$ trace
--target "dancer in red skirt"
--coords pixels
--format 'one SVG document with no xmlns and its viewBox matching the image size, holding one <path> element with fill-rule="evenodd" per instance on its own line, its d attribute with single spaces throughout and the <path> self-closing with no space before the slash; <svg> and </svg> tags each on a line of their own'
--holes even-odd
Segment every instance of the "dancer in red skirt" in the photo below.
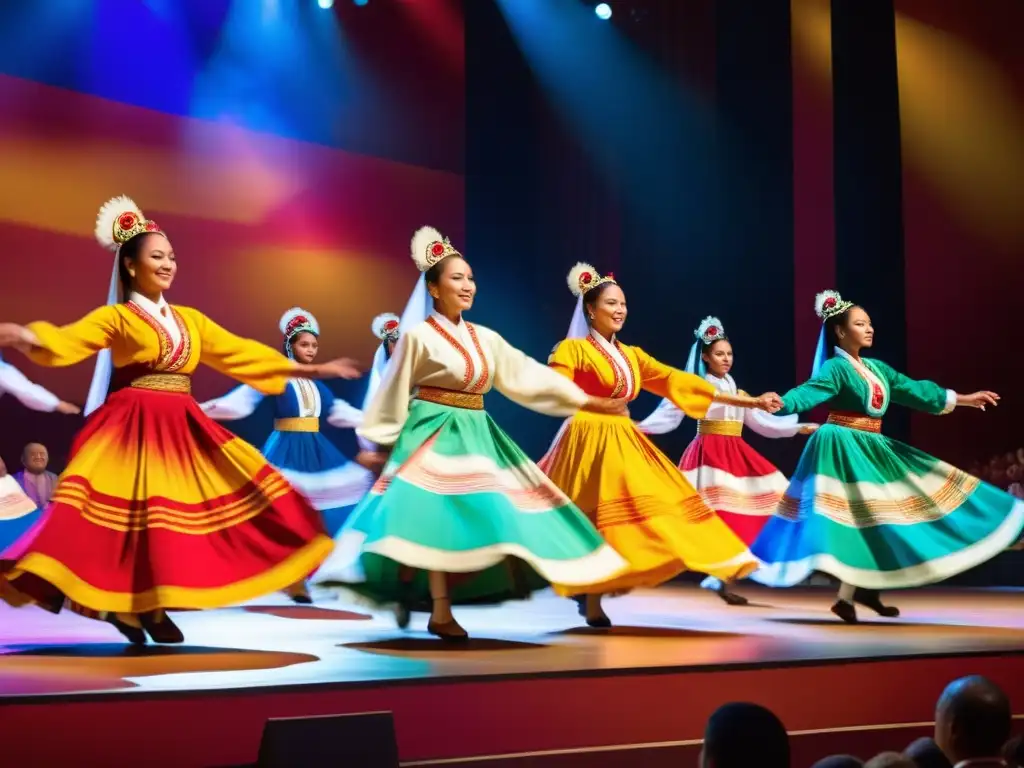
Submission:
<svg viewBox="0 0 1024 768">
<path fill-rule="evenodd" d="M 169 305 L 164 298 L 178 266 L 170 240 L 125 196 L 106 203 L 98 215 L 96 234 L 101 244 L 115 251 L 116 267 L 111 293 L 116 299 L 119 282 L 124 302 L 102 307 L 63 328 L 42 321 L 27 325 L 0 324 L 0 347 L 14 346 L 40 365 L 69 366 L 102 352 L 90 397 L 92 406 L 110 390 L 110 399 L 93 413 L 73 443 L 70 461 L 41 520 L 6 552 L 0 579 L 0 597 L 15 605 L 32 602 L 57 613 L 66 602 L 77 612 L 112 623 L 133 643 L 183 641 L 181 632 L 164 613 L 169 609 L 201 609 L 225 606 L 286 588 L 315 570 L 333 547 L 316 512 L 255 449 L 207 417 L 191 396 L 190 379 L 200 361 L 267 394 L 281 394 L 290 378 L 357 377 L 359 373 L 347 359 L 321 365 L 302 365 L 268 346 L 233 335 L 194 309 Z"/>
<path fill-rule="evenodd" d="M 713 404 L 705 418 L 698 421 L 697 434 L 684 453 L 679 465 L 689 481 L 701 494 L 705 501 L 749 547 L 772 516 L 788 484 L 786 477 L 743 439 L 742 432 L 745 425 L 764 437 L 779 438 L 812 433 L 818 425 L 798 423 L 797 415 L 782 417 L 751 409 L 741 409 L 724 404 Z M 743 394 L 729 373 L 733 362 L 733 351 L 720 320 L 707 316 L 695 332 L 696 341 L 691 349 L 686 370 L 701 375 L 721 392 L 732 395 Z M 663 400 L 652 414 L 637 426 L 647 434 L 663 434 L 678 428 L 683 418 L 682 412 L 667 400 Z M 710 576 L 701 583 L 704 588 L 714 591 L 729 604 L 742 605 L 748 603 L 745 598 L 726 588 L 720 580 Z M 757 580 L 756 572 L 749 577 Z"/>
</svg>

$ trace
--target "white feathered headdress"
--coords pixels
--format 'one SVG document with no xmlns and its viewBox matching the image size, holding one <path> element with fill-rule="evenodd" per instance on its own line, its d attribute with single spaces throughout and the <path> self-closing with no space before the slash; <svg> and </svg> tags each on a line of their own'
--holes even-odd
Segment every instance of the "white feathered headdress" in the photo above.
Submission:
<svg viewBox="0 0 1024 768">
<path fill-rule="evenodd" d="M 108 250 L 115 251 L 131 238 L 144 232 L 161 232 L 160 228 L 155 222 L 147 220 L 137 205 L 128 197 L 123 195 L 111 199 L 101 206 L 96 218 L 95 235 L 98 242 Z"/>
<path fill-rule="evenodd" d="M 128 197 L 123 195 L 111 199 L 102 205 L 97 215 L 94 232 L 96 239 L 101 246 L 114 253 L 113 267 L 108 290 L 107 305 L 113 305 L 118 302 L 119 272 L 119 251 L 121 246 L 133 237 L 146 232 L 160 233 L 162 229 L 154 222 L 146 219 L 139 207 Z M 99 352 L 84 410 L 86 417 L 104 403 L 108 392 L 112 371 L 112 363 L 110 349 L 104 349 Z"/>
<path fill-rule="evenodd" d="M 817 294 L 815 300 L 815 311 L 818 317 L 824 322 L 835 316 L 841 314 L 853 306 L 853 302 L 844 301 L 839 293 L 833 290 L 826 290 Z"/>
<path fill-rule="evenodd" d="M 616 282 L 613 275 L 601 276 L 592 265 L 580 261 L 568 272 L 567 281 L 569 289 L 574 296 L 578 297 L 602 284 Z"/>
<path fill-rule="evenodd" d="M 388 340 L 396 342 L 400 334 L 400 318 L 396 315 L 392 313 L 384 313 L 375 317 L 370 325 L 374 336 L 383 341 Z"/>
<path fill-rule="evenodd" d="M 411 256 L 417 267 L 421 272 L 425 272 L 442 260 L 450 256 L 462 256 L 439 231 L 432 227 L 424 226 L 415 232 L 411 241 Z"/>
<path fill-rule="evenodd" d="M 309 332 L 316 336 L 320 334 L 319 325 L 315 317 L 309 312 L 299 307 L 294 307 L 284 313 L 279 322 L 279 329 L 285 338 L 285 342 L 289 343 L 298 333 Z"/>
</svg>

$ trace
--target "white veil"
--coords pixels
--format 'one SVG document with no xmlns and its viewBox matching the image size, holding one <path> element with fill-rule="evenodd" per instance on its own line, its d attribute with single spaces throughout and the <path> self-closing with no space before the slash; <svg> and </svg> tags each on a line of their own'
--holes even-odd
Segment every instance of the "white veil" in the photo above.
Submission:
<svg viewBox="0 0 1024 768">
<path fill-rule="evenodd" d="M 399 324 L 400 333 L 404 333 L 425 321 L 433 310 L 432 301 L 426 287 L 425 274 L 421 273 L 402 314 Z M 374 398 L 390 362 L 385 353 L 384 345 L 380 344 L 375 352 L 372 366 L 368 378 L 368 386 L 364 396 L 362 408 L 364 412 L 368 409 Z M 376 446 L 358 435 L 357 431 L 357 439 L 361 450 L 368 451 L 376 450 Z"/>
</svg>

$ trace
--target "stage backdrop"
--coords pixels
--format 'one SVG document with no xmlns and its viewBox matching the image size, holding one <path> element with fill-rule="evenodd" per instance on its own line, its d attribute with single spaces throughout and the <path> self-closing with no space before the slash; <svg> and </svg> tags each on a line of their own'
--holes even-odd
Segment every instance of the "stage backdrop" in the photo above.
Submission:
<svg viewBox="0 0 1024 768">
<path fill-rule="evenodd" d="M 1024 446 L 1024 389 L 1021 385 L 1020 297 L 1024 290 L 1024 54 L 1019 33 L 1024 23 L 1024 6 L 1016 0 L 990 0 L 980 8 L 951 0 L 895 0 L 902 149 L 908 363 L 912 373 L 927 375 L 963 392 L 989 387 L 1005 397 L 999 408 L 985 413 L 959 413 L 948 419 L 914 417 L 914 441 L 940 456 L 965 462 Z"/>
<path fill-rule="evenodd" d="M 113 257 L 96 246 L 92 233 L 97 208 L 109 197 L 127 193 L 168 232 L 178 256 L 179 272 L 170 301 L 196 307 L 236 333 L 279 345 L 278 320 L 284 310 L 299 304 L 319 317 L 323 356 L 353 355 L 369 363 L 376 346 L 368 328 L 375 313 L 401 310 L 418 275 L 409 257 L 408 241 L 416 227 L 432 223 L 460 244 L 464 233 L 464 113 L 462 22 L 458 1 L 422 0 L 417 3 L 338 4 L 334 12 L 246 0 L 177 3 L 100 0 L 75 5 L 49 0 L 0 12 L 0 248 L 3 261 L 0 313 L 3 321 L 72 321 L 105 301 Z M 0 453 L 14 471 L 24 442 L 43 441 L 59 466 L 82 419 L 31 413 L 7 396 L 0 400 Z M 65 370 L 42 370 L 11 351 L 6 359 L 66 400 L 83 402 L 93 368 L 92 362 Z M 195 380 L 198 399 L 226 392 L 234 383 L 206 369 Z M 269 413 L 237 427 L 244 436 L 261 441 L 269 429 Z M 338 384 L 337 391 L 358 405 L 364 384 Z M 335 437 L 350 447 L 351 435 Z"/>
</svg>

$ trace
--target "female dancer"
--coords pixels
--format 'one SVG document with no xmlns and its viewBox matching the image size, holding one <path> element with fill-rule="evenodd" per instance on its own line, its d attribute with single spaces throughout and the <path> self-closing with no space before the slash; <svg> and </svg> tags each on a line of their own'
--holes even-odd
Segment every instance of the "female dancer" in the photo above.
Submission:
<svg viewBox="0 0 1024 768">
<path fill-rule="evenodd" d="M 37 521 L 41 512 L 13 477 L 8 475 L 5 463 L 0 458 L 0 552 L 17 539 Z M 6 393 L 14 396 L 25 406 L 33 410 L 43 412 L 54 412 L 71 415 L 80 413 L 80 409 L 75 405 L 62 401 L 43 387 L 28 380 L 17 368 L 6 362 L 0 353 L 0 398 Z"/>
<path fill-rule="evenodd" d="M 579 599 L 580 610 L 590 627 L 607 627 L 612 624 L 601 606 L 602 594 L 623 592 L 636 587 L 657 585 L 688 569 L 710 574 L 727 581 L 748 575 L 759 565 L 740 539 L 714 514 L 674 465 L 638 430 L 628 416 L 580 413 L 565 423 L 539 466 L 589 516 L 609 544 L 629 561 L 629 571 L 610 579 L 592 582 L 581 589 L 559 584 L 557 591 L 571 595 L 587 594 L 585 600 Z M 712 402 L 773 410 L 777 396 L 769 393 L 756 398 L 722 393 L 701 378 L 666 366 L 637 347 L 622 345 L 616 338 L 627 315 L 625 295 L 612 276 L 601 277 L 592 266 L 580 263 L 568 275 L 569 288 L 579 298 L 568 338 L 555 347 L 548 364 L 592 396 L 610 397 L 624 403 L 634 400 L 642 388 L 668 398 L 692 418 L 704 418 Z"/>
<path fill-rule="evenodd" d="M 313 570 L 332 548 L 316 512 L 257 451 L 208 418 L 190 396 L 190 378 L 200 361 L 273 395 L 283 391 L 292 377 L 353 377 L 359 374 L 347 360 L 321 365 L 303 365 L 263 345 L 234 336 L 194 309 L 169 305 L 162 294 L 171 287 L 178 265 L 169 239 L 126 197 L 105 203 L 97 218 L 96 237 L 116 254 L 113 296 L 121 284 L 125 302 L 98 309 L 64 328 L 40 321 L 26 327 L 0 323 L 0 346 L 16 346 L 39 364 L 58 367 L 75 364 L 102 350 L 113 353 L 113 395 L 91 417 L 73 443 L 71 459 L 39 524 L 14 545 L 19 560 L 0 579 L 3 598 L 17 605 L 30 599 L 57 613 L 67 598 L 79 612 L 111 623 L 133 643 L 183 641 L 182 633 L 166 616 L 166 609 L 202 609 L 232 604 L 285 588 Z M 95 383 L 105 374 L 102 358 Z M 108 389 L 99 382 L 94 392 Z"/>
<path fill-rule="evenodd" d="M 291 379 L 284 392 L 274 398 L 274 429 L 262 448 L 263 456 L 320 512 L 329 533 L 340 528 L 340 520 L 332 527 L 329 522 L 344 514 L 344 509 L 358 502 L 369 489 L 373 476 L 357 463 L 349 461 L 320 431 L 320 420 L 323 415 L 329 425 L 338 428 L 354 428 L 362 422 L 361 412 L 333 394 L 322 382 L 297 377 Z M 306 310 L 294 308 L 285 312 L 279 323 L 286 357 L 305 365 L 313 364 L 318 354 L 320 330 L 316 318 Z M 224 397 L 206 402 L 200 408 L 214 420 L 242 419 L 252 414 L 265 395 L 249 385 L 242 385 Z M 312 601 L 304 579 L 285 590 L 295 603 L 308 604 Z"/>
<path fill-rule="evenodd" d="M 881 361 L 861 357 L 872 345 L 874 332 L 868 312 L 829 290 L 817 296 L 816 309 L 823 325 L 813 379 L 783 395 L 783 413 L 805 412 L 827 401 L 832 409 L 827 422 L 810 438 L 775 516 L 765 525 L 752 550 L 765 563 L 758 575 L 760 581 L 778 586 L 796 585 L 816 570 L 832 574 L 843 582 L 832 611 L 847 623 L 857 622 L 855 601 L 885 616 L 898 616 L 897 608 L 883 605 L 876 590 L 913 587 L 937 582 L 983 563 L 1013 543 L 1024 525 L 1024 503 L 948 464 L 881 434 L 882 418 L 892 402 L 937 415 L 951 412 L 957 406 L 981 408 L 998 405 L 999 396 L 986 390 L 963 396 L 928 381 L 914 381 Z M 825 362 L 825 349 L 834 345 L 834 356 Z"/>
<path fill-rule="evenodd" d="M 379 453 L 361 454 L 361 462 L 384 468 L 378 482 L 342 528 L 335 551 L 314 578 L 314 583 L 347 587 L 377 602 L 397 603 L 416 609 L 427 603 L 432 607 L 427 631 L 445 640 L 466 640 L 467 634 L 451 614 L 452 602 L 495 602 L 520 596 L 543 585 L 531 570 L 518 567 L 510 558 L 521 559 L 547 579 L 576 585 L 611 578 L 626 565 L 571 503 L 483 410 L 483 395 L 493 387 L 521 405 L 543 413 L 565 416 L 586 407 L 607 412 L 620 407 L 605 398 L 594 398 L 509 345 L 494 331 L 468 322 L 461 316 L 473 306 L 476 289 L 470 264 L 436 230 L 424 226 L 412 239 L 412 254 L 433 300 L 434 311 L 424 323 L 405 328 L 383 381 L 357 433 L 381 448 Z"/>
<path fill-rule="evenodd" d="M 742 410 L 727 404 L 715 403 L 698 423 L 696 436 L 685 451 L 679 466 L 688 480 L 730 528 L 749 546 L 772 515 L 788 483 L 782 473 L 749 445 L 742 437 L 744 424 L 763 437 L 780 438 L 812 433 L 818 425 L 798 423 L 798 415 L 781 417 L 751 409 Z M 690 373 L 697 372 L 719 391 L 729 395 L 746 395 L 737 386 L 730 374 L 733 362 L 733 349 L 720 320 L 709 316 L 703 320 L 695 332 L 696 341 L 691 349 L 686 369 Z M 670 400 L 664 398 L 652 414 L 637 425 L 645 434 L 665 434 L 679 427 L 684 415 Z M 726 587 L 720 579 L 709 575 L 700 586 L 717 592 L 729 605 L 745 605 L 747 600 Z M 757 581 L 757 572 L 750 576 Z"/>
<path fill-rule="evenodd" d="M 371 330 L 380 343 L 375 352 L 362 405 L 364 411 L 370 406 L 376 393 L 401 334 L 400 319 L 397 315 L 390 313 L 384 313 L 375 317 L 371 324 Z M 357 440 L 362 451 L 371 452 L 376 451 L 376 446 L 357 433 Z"/>
</svg>

